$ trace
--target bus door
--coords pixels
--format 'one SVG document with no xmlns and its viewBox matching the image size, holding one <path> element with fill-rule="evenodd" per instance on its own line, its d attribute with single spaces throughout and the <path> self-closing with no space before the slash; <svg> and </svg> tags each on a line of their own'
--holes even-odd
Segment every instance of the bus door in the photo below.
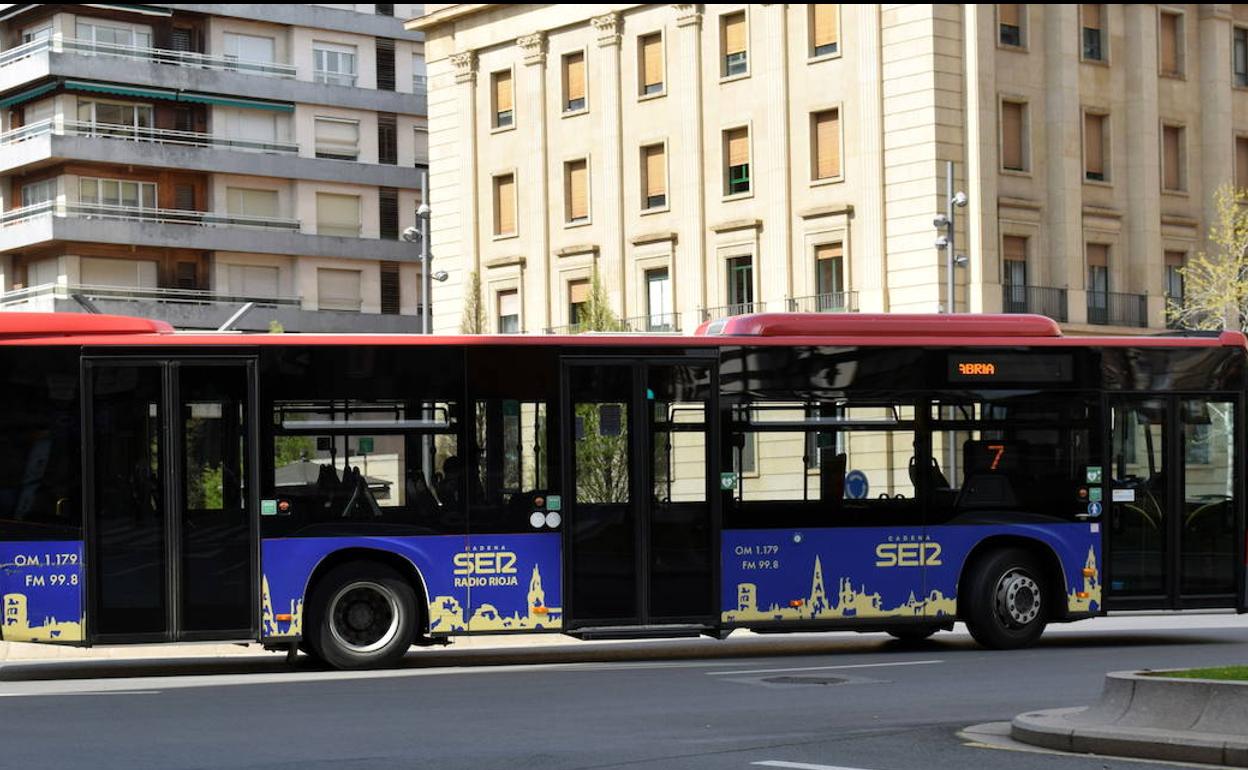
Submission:
<svg viewBox="0 0 1248 770">
<path fill-rule="evenodd" d="M 715 360 L 617 359 L 566 359 L 563 370 L 565 531 L 566 575 L 565 626 L 568 630 L 630 626 L 668 627 L 672 632 L 704 630 L 717 624 L 716 580 L 718 575 L 717 476 L 712 429 L 717 399 L 717 366 Z"/>
<path fill-rule="evenodd" d="M 177 360 L 84 358 L 85 442 L 87 497 L 87 550 L 90 639 L 97 642 L 241 639 L 255 637 L 258 611 L 255 502 L 254 361 L 243 359 Z"/>
<path fill-rule="evenodd" d="M 1170 609 L 1235 606 L 1242 579 L 1243 522 L 1237 468 L 1236 397 L 1224 395 L 1165 395 L 1111 398 L 1111 457 L 1106 472 L 1107 608 L 1112 609 Z"/>
</svg>

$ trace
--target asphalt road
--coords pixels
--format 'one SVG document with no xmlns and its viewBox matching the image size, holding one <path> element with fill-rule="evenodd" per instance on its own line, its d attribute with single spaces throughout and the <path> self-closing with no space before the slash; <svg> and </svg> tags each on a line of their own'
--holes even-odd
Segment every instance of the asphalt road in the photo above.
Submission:
<svg viewBox="0 0 1248 770">
<path fill-rule="evenodd" d="M 905 768 L 1088 768 L 1157 768 L 1158 764 L 984 747 L 958 733 L 970 725 L 1008 719 L 1021 711 L 1084 704 L 1096 698 L 1105 670 L 1248 662 L 1248 618 L 1219 617 L 1105 619 L 1058 629 L 1029 651 L 991 652 L 978 649 L 963 632 L 945 633 L 919 646 L 904 646 L 882 635 L 831 634 L 636 643 L 601 643 L 499 650 L 416 650 L 397 671 L 354 673 L 320 671 L 303 661 L 290 670 L 279 656 L 125 662 L 103 661 L 19 663 L 0 666 L 0 768 L 262 768 L 266 770 L 340 768 L 742 768 L 897 770 Z"/>
</svg>

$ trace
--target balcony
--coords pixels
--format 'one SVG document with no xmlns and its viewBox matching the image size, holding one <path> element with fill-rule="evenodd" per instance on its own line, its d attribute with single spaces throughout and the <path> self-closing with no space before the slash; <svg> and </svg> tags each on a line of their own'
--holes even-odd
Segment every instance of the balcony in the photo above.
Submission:
<svg viewBox="0 0 1248 770">
<path fill-rule="evenodd" d="M 1138 294 L 1088 291 L 1087 296 L 1087 319 L 1089 324 L 1145 328 L 1148 324 L 1147 296 Z"/>
<path fill-rule="evenodd" d="M 730 303 L 724 306 L 705 308 L 701 308 L 701 318 L 703 322 L 726 317 L 764 312 L 766 303 L 760 302 Z"/>
<path fill-rule="evenodd" d="M 574 324 L 543 329 L 544 334 L 580 334 L 595 331 L 603 333 L 670 333 L 679 332 L 679 315 L 675 313 L 665 313 L 632 317 L 620 320 L 620 328 L 611 330 L 590 330 L 582 324 Z"/>
<path fill-rule="evenodd" d="M 61 204 L 51 201 L 47 201 L 9 211 L 0 216 L 0 228 L 7 228 L 25 223 L 33 219 L 52 215 L 77 218 L 145 222 L 164 224 L 255 228 L 299 231 L 301 226 L 299 220 L 293 219 L 237 215 L 226 215 L 190 210 L 146 208 L 106 204 L 76 202 Z"/>
<path fill-rule="evenodd" d="M 847 291 L 849 292 L 832 292 L 800 297 L 792 297 L 787 300 L 787 308 L 789 312 L 835 313 L 840 312 L 857 312 L 858 308 L 857 292 Z"/>
<path fill-rule="evenodd" d="M 0 294 L 0 312 L 94 312 L 158 319 L 184 330 L 216 330 L 249 303 L 253 306 L 234 322 L 230 329 L 244 331 L 269 331 L 274 321 L 287 332 L 321 333 L 325 332 L 419 333 L 420 315 L 395 315 L 325 310 L 304 310 L 299 297 L 240 296 L 211 291 L 62 284 L 41 285 Z"/>
<path fill-rule="evenodd" d="M 217 148 L 253 152 L 296 155 L 299 149 L 297 144 L 288 142 L 268 142 L 219 136 L 207 133 L 182 131 L 125 125 L 65 120 L 46 119 L 0 134 L 0 147 L 10 147 L 44 135 L 75 136 L 204 148 Z"/>
<path fill-rule="evenodd" d="M 41 38 L 0 53 L 0 69 L 47 51 L 67 52 L 90 56 L 117 58 L 190 68 L 226 71 L 280 78 L 295 78 L 296 68 L 292 65 L 282 63 L 244 60 L 229 56 L 214 56 L 200 53 L 123 45 L 75 39 L 55 35 L 49 38 Z"/>
<path fill-rule="evenodd" d="M 1045 315 L 1059 322 L 1068 322 L 1067 290 L 1063 288 L 1021 285 L 1017 286 L 1008 284 L 1003 286 L 1003 312 L 1012 314 L 1027 313 Z"/>
</svg>

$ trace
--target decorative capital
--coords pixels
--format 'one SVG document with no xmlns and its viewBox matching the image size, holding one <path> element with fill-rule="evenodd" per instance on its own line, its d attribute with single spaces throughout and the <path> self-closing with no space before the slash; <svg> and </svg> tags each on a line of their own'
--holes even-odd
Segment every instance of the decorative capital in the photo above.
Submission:
<svg viewBox="0 0 1248 770">
<path fill-rule="evenodd" d="M 677 26 L 681 27 L 693 25 L 700 26 L 702 21 L 702 13 L 700 4 L 673 4 L 676 14 Z"/>
<path fill-rule="evenodd" d="M 542 31 L 517 38 L 516 43 L 522 50 L 525 64 L 532 65 L 539 65 L 544 63 L 546 58 L 546 35 Z"/>
<path fill-rule="evenodd" d="M 621 19 L 619 12 L 612 12 L 591 18 L 592 23 L 598 35 L 598 43 L 600 47 L 619 46 L 621 39 L 620 27 Z"/>
<path fill-rule="evenodd" d="M 466 51 L 453 54 L 449 57 L 455 70 L 455 83 L 464 83 L 475 82 L 476 76 L 477 57 L 474 51 Z"/>
</svg>

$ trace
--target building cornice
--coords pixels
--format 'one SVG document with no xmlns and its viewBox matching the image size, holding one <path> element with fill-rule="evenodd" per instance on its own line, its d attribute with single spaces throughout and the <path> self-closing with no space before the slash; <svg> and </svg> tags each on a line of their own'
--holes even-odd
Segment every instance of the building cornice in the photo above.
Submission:
<svg viewBox="0 0 1248 770">
<path fill-rule="evenodd" d="M 803 219 L 809 219 L 832 216 L 842 215 L 848 217 L 853 217 L 854 208 L 852 204 L 846 203 L 840 203 L 827 206 L 817 207 L 803 210 L 798 213 L 799 217 Z"/>
<path fill-rule="evenodd" d="M 493 4 L 450 4 L 445 7 L 424 15 L 408 20 L 404 26 L 410 31 L 428 32 L 432 29 L 454 22 L 489 9 Z"/>
<path fill-rule="evenodd" d="M 554 252 L 556 256 L 561 258 L 571 256 L 589 254 L 597 254 L 599 250 L 598 244 L 579 244 L 558 249 Z"/>
<path fill-rule="evenodd" d="M 761 220 L 755 219 L 737 219 L 710 225 L 710 229 L 714 232 L 718 233 L 744 229 L 760 229 L 762 224 Z"/>
<path fill-rule="evenodd" d="M 526 264 L 526 257 L 522 255 L 513 255 L 490 259 L 483 262 L 483 266 L 488 269 L 495 269 L 516 266 L 524 268 Z"/>
<path fill-rule="evenodd" d="M 669 231 L 662 232 L 654 232 L 638 235 L 631 238 L 631 243 L 636 246 L 665 241 L 677 242 L 677 233 Z"/>
</svg>

